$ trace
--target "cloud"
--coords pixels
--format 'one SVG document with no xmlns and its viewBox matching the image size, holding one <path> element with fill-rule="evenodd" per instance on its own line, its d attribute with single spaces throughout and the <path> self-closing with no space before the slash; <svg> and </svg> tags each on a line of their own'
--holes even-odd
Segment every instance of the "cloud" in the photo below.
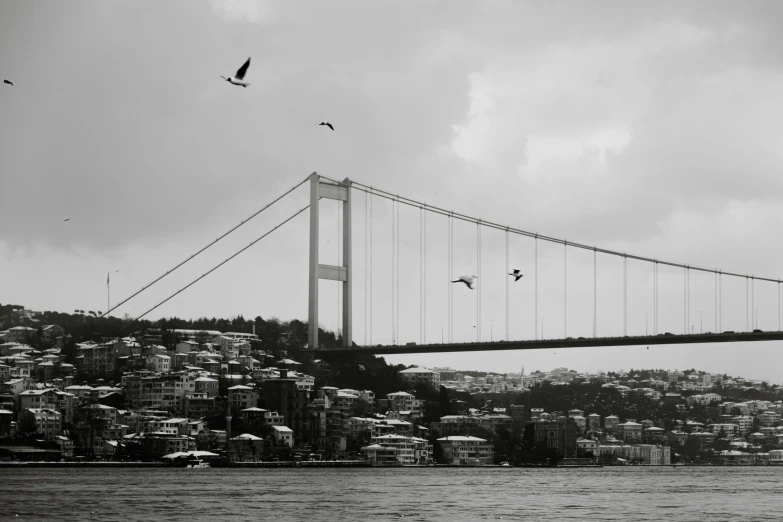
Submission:
<svg viewBox="0 0 783 522">
<path fill-rule="evenodd" d="M 214 10 L 226 19 L 230 21 L 245 21 L 253 23 L 270 24 L 277 22 L 282 14 L 282 4 L 278 2 L 263 0 L 211 0 Z"/>
<path fill-rule="evenodd" d="M 315 170 L 339 180 L 346 177 L 467 214 L 566 239 L 690 263 L 774 272 L 783 248 L 768 239 L 780 216 L 781 105 L 781 36 L 775 24 L 783 8 L 776 2 L 590 2 L 490 2 L 478 9 L 470 2 L 340 2 L 324 3 L 215 1 L 156 6 L 155 11 L 122 4 L 46 9 L 25 2 L 9 3 L 12 16 L 0 18 L 0 34 L 15 44 L 0 46 L 0 59 L 19 88 L 4 90 L 0 101 L 5 120 L 0 132 L 0 255 L 12 266 L 0 279 L 4 293 L 33 307 L 89 308 L 80 295 L 85 280 L 116 258 L 148 268 L 144 277 L 195 250 Z M 238 268 L 217 279 L 227 288 L 247 294 L 240 300 L 215 299 L 221 288 L 162 307 L 160 314 L 192 315 L 231 313 L 289 315 L 305 309 L 305 295 L 278 303 L 269 295 L 289 295 L 283 280 L 300 282 L 307 241 L 269 244 L 280 256 L 264 257 L 258 269 L 275 275 L 275 282 L 256 282 Z M 418 295 L 418 211 L 406 208 L 403 218 L 403 262 L 412 275 L 400 290 L 405 297 Z M 572 298 L 591 304 L 590 259 L 574 255 Z M 431 261 L 436 279 L 445 256 L 444 220 L 431 218 Z M 486 317 L 505 317 L 502 278 L 485 278 L 497 287 L 487 287 Z M 473 271 L 475 229 L 459 227 L 459 266 Z M 488 233 L 484 243 L 485 269 L 503 271 L 503 241 Z M 385 234 L 391 230 L 388 205 L 377 204 L 374 215 L 379 252 L 390 250 Z M 248 90 L 225 84 L 217 76 L 231 74 L 251 55 Z M 306 202 L 306 192 L 269 211 L 263 223 L 269 226 Z M 355 234 L 357 278 L 362 279 L 362 197 L 357 195 Z M 57 266 L 82 267 L 72 278 L 46 273 L 38 256 Z M 515 261 L 528 271 L 533 247 L 515 242 Z M 558 263 L 562 253 L 542 249 L 542 265 Z M 419 335 L 416 318 L 401 331 L 405 339 Z M 554 286 L 543 300 L 554 308 L 562 293 Z M 388 297 L 379 292 L 378 320 L 388 312 Z M 306 238 L 306 225 L 293 225 L 288 238 Z M 587 312 L 572 325 L 590 332 L 591 318 Z M 336 124 L 336 133 L 312 125 L 323 119 Z M 467 325 L 473 313 L 465 306 L 458 319 Z M 646 304 L 636 303 L 632 315 L 643 318 Z M 606 278 L 617 275 L 616 265 L 606 262 Z M 57 288 L 56 297 L 29 288 Z M 88 297 L 102 302 L 101 290 Z M 415 298 L 406 311 L 415 315 Z"/>
</svg>

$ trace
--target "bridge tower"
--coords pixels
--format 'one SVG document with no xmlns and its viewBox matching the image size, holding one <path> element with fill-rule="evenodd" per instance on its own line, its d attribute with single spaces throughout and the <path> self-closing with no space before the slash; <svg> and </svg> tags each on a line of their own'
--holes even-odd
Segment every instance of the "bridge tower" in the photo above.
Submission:
<svg viewBox="0 0 783 522">
<path fill-rule="evenodd" d="M 315 171 L 310 177 L 309 285 L 308 349 L 318 348 L 318 292 L 320 279 L 342 281 L 342 336 L 343 346 L 352 347 L 352 281 L 351 254 L 352 250 L 351 239 L 351 200 L 350 193 L 351 181 L 347 178 L 339 184 L 320 180 L 322 179 Z M 321 198 L 334 199 L 342 202 L 343 211 L 342 242 L 342 266 L 319 264 L 319 202 Z"/>
</svg>

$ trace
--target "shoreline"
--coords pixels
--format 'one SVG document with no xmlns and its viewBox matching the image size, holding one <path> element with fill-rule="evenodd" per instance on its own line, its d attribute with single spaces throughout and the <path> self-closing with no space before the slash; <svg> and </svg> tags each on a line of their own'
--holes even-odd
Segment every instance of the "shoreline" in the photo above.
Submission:
<svg viewBox="0 0 783 522">
<path fill-rule="evenodd" d="M 246 462 L 216 463 L 212 468 L 221 469 L 230 468 L 241 469 L 264 468 L 401 468 L 409 469 L 472 468 L 483 469 L 487 468 L 528 469 L 570 469 L 593 468 L 652 468 L 713 467 L 717 468 L 732 467 L 770 467 L 770 464 L 748 464 L 744 465 L 730 464 L 696 464 L 640 465 L 633 466 L 590 464 L 551 466 L 528 465 L 510 466 L 491 464 L 493 465 L 413 464 L 390 466 L 379 466 L 363 461 L 311 461 L 299 462 L 293 461 L 277 462 L 273 461 L 261 462 Z M 187 469 L 177 466 L 173 466 L 167 462 L 68 462 L 56 461 L 50 462 L 42 461 L 38 462 L 28 461 L 0 461 L 0 469 L 41 468 L 160 468 Z"/>
</svg>

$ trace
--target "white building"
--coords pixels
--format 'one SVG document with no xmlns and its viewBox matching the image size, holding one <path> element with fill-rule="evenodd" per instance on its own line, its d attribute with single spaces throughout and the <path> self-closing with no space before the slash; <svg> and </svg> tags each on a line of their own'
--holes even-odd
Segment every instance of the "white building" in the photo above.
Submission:
<svg viewBox="0 0 783 522">
<path fill-rule="evenodd" d="M 60 435 L 62 431 L 62 414 L 52 409 L 46 408 L 33 408 L 22 411 L 28 411 L 34 416 L 37 428 L 37 432 L 47 437 L 52 437 Z"/>
<path fill-rule="evenodd" d="M 289 428 L 285 426 L 272 426 L 274 431 L 274 437 L 278 444 L 283 444 L 287 445 L 292 448 L 293 444 L 293 431 Z"/>
<path fill-rule="evenodd" d="M 147 364 L 148 368 L 155 372 L 166 373 L 170 372 L 170 357 L 167 355 L 158 354 L 154 354 L 147 357 Z"/>
<path fill-rule="evenodd" d="M 372 438 L 372 443 L 380 445 L 384 447 L 396 449 L 396 459 L 402 464 L 413 464 L 416 462 L 415 457 L 415 442 L 409 437 L 392 434 L 377 436 Z"/>
<path fill-rule="evenodd" d="M 415 398 L 415 396 L 406 392 L 396 392 L 387 394 L 386 398 L 389 411 L 409 411 L 416 415 L 420 415 L 422 412 L 422 401 Z"/>
<path fill-rule="evenodd" d="M 450 436 L 437 439 L 443 451 L 443 459 L 449 464 L 471 465 L 494 464 L 494 454 L 493 445 L 484 439 L 468 436 Z"/>
<path fill-rule="evenodd" d="M 412 367 L 398 372 L 401 377 L 409 386 L 414 388 L 421 385 L 427 386 L 434 390 L 438 390 L 440 386 L 440 373 L 420 367 Z"/>
</svg>

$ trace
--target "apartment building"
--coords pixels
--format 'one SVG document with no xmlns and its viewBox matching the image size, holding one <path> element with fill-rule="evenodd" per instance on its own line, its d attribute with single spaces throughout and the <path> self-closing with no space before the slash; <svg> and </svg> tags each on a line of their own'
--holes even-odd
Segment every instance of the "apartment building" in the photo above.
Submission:
<svg viewBox="0 0 783 522">
<path fill-rule="evenodd" d="M 433 390 L 438 390 L 440 387 L 440 374 L 429 369 L 418 367 L 412 367 L 398 372 L 398 374 L 406 383 L 409 387 L 414 388 L 422 385 L 427 386 Z"/>
<path fill-rule="evenodd" d="M 23 410 L 21 411 L 29 412 L 35 419 L 37 430 L 38 432 L 48 438 L 60 435 L 62 432 L 62 414 L 53 409 L 45 408 L 33 408 Z"/>
</svg>

